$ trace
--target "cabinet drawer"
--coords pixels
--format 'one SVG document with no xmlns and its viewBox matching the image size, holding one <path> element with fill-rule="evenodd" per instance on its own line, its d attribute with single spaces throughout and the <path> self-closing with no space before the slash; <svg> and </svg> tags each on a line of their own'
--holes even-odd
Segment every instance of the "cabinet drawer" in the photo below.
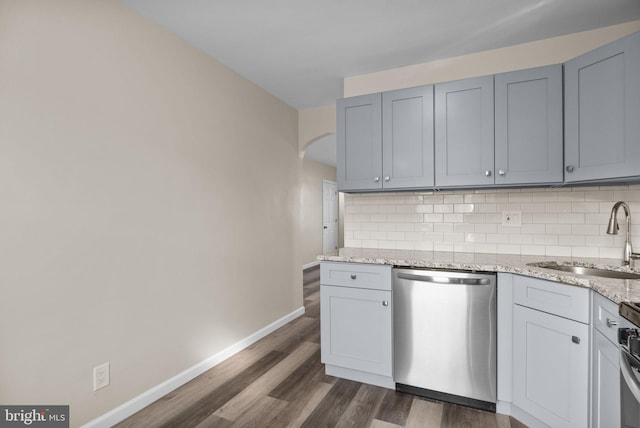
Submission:
<svg viewBox="0 0 640 428">
<path fill-rule="evenodd" d="M 593 326 L 599 331 L 608 339 L 617 346 L 617 336 L 618 326 L 620 322 L 620 316 L 618 313 L 618 305 L 615 303 L 596 292 L 593 292 Z"/>
<path fill-rule="evenodd" d="M 357 288 L 384 290 L 391 290 L 392 279 L 391 277 L 392 267 L 388 265 L 375 265 L 355 263 L 323 262 L 321 265 L 321 272 L 320 283 L 324 285 L 330 285 Z"/>
<path fill-rule="evenodd" d="M 514 275 L 513 282 L 513 289 L 514 303 L 520 305 L 570 319 L 587 324 L 589 323 L 590 301 L 590 290 L 586 288 L 562 284 L 550 281 L 516 275 Z"/>
</svg>

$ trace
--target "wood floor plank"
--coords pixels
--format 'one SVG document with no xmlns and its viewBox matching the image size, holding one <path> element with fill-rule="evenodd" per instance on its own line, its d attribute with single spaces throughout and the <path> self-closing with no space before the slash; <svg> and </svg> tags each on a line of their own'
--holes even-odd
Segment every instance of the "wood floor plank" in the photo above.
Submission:
<svg viewBox="0 0 640 428">
<path fill-rule="evenodd" d="M 360 383 L 350 381 L 342 379 L 338 379 L 329 392 L 304 422 L 300 427 L 309 428 L 334 427 L 356 394 L 361 385 Z"/>
<path fill-rule="evenodd" d="M 373 415 L 375 415 L 385 395 L 385 389 L 371 385 L 363 384 L 358 391 L 336 425 L 336 428 L 367 428 L 373 420 Z"/>
<path fill-rule="evenodd" d="M 265 426 L 272 427 L 281 427 L 296 428 L 300 427 L 317 406 L 324 398 L 331 389 L 333 385 L 324 383 L 313 382 L 307 384 L 307 388 L 299 393 L 296 399 L 292 401 L 286 406 L 284 410 L 271 420 L 266 423 Z"/>
<path fill-rule="evenodd" d="M 292 401 L 295 400 L 302 390 L 306 389 L 308 383 L 313 382 L 313 378 L 309 376 L 309 373 L 314 373 L 325 368 L 324 367 L 320 360 L 320 349 L 319 349 L 314 353 L 279 384 L 274 389 L 270 391 L 268 395 L 272 397 L 288 401 Z"/>
<path fill-rule="evenodd" d="M 229 428 L 233 427 L 234 423 L 233 421 L 229 421 L 218 417 L 214 415 L 209 415 L 207 418 L 195 426 L 194 428 Z M 186 425 L 190 427 L 192 425 Z"/>
<path fill-rule="evenodd" d="M 453 404 L 444 404 L 442 415 L 441 428 L 454 428 L 458 427 L 479 428 L 498 428 L 497 422 L 495 414 Z"/>
<path fill-rule="evenodd" d="M 166 395 L 115 426 L 119 428 L 137 426 L 158 426 L 176 416 L 193 403 L 195 397 L 203 396 L 212 392 L 236 376 L 240 375 L 251 366 L 256 363 L 269 352 L 265 348 L 259 351 L 253 350 L 244 350 L 215 366 L 189 382 Z"/>
<path fill-rule="evenodd" d="M 237 419 L 233 425 L 234 428 L 261 428 L 266 426 L 265 421 L 271 420 L 282 411 L 288 403 L 285 401 L 266 396 L 264 396 L 259 398 L 252 406 Z"/>
<path fill-rule="evenodd" d="M 404 427 L 410 428 L 441 427 L 441 423 L 443 411 L 443 404 L 428 401 L 418 398 L 413 398 L 411 408 Z"/>
<path fill-rule="evenodd" d="M 496 424 L 498 428 L 511 428 L 511 419 L 509 416 L 496 413 L 495 416 L 496 420 Z"/>
<path fill-rule="evenodd" d="M 380 419 L 373 419 L 370 425 L 369 424 L 369 428 L 401 428 L 402 426 L 379 420 Z"/>
<path fill-rule="evenodd" d="M 179 428 L 187 426 L 194 426 L 201 422 L 243 390 L 257 379 L 261 378 L 267 371 L 285 359 L 286 355 L 276 351 L 272 351 L 259 361 L 251 366 L 240 375 L 235 377 L 214 390 L 198 398 L 194 397 L 193 403 L 169 420 L 159 425 L 164 428 Z"/>
<path fill-rule="evenodd" d="M 314 301 L 308 300 L 306 301 L 305 302 L 305 306 L 306 310 L 305 315 L 306 316 L 310 318 L 314 318 L 319 319 L 320 317 L 320 301 L 318 300 Z"/>
<path fill-rule="evenodd" d="M 319 319 L 305 318 L 306 322 L 304 327 L 300 328 L 296 332 L 291 334 L 287 340 L 282 340 L 278 345 L 273 347 L 275 350 L 286 353 L 290 353 L 299 346 L 300 342 L 311 342 L 319 344 L 320 343 L 319 338 L 316 342 L 315 338 L 318 337 L 319 329 Z"/>
<path fill-rule="evenodd" d="M 272 333 L 246 348 L 248 352 L 261 352 L 284 349 L 283 353 L 294 348 L 297 344 L 296 340 L 301 336 L 308 335 L 310 331 L 314 329 L 315 326 L 319 326 L 318 320 L 302 316 L 289 323 Z"/>
<path fill-rule="evenodd" d="M 405 426 L 413 400 L 413 396 L 405 393 L 397 392 L 392 390 L 388 390 L 385 395 L 380 407 L 374 418 L 401 426 Z"/>
<path fill-rule="evenodd" d="M 265 396 L 295 370 L 298 366 L 304 362 L 319 349 L 318 344 L 307 342 L 302 342 L 298 348 L 277 364 L 245 388 L 215 412 L 217 416 L 230 420 L 235 421 L 252 406 L 261 396 Z"/>
</svg>

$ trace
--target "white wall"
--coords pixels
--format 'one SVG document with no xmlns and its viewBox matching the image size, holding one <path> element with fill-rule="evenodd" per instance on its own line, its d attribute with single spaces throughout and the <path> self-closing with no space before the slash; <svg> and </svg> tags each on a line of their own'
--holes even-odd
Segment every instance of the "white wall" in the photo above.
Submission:
<svg viewBox="0 0 640 428">
<path fill-rule="evenodd" d="M 302 305 L 300 239 L 301 160 L 298 155 L 297 112 L 117 1 L 85 0 L 0 0 L 0 257 L 0 404 L 71 404 L 72 427 L 88 421 L 216 353 Z M 107 361 L 111 362 L 111 386 L 92 392 L 92 368 Z"/>
<path fill-rule="evenodd" d="M 627 201 L 632 213 L 640 213 L 640 185 L 625 186 L 579 187 L 461 191 L 345 195 L 345 247 L 488 253 L 579 257 L 622 258 L 626 224 L 623 211 L 619 211 L 620 235 L 614 236 L 605 233 L 612 206 L 617 201 Z M 522 211 L 522 227 L 502 226 L 502 211 Z M 632 226 L 632 241 L 640 246 L 640 222 Z"/>
</svg>

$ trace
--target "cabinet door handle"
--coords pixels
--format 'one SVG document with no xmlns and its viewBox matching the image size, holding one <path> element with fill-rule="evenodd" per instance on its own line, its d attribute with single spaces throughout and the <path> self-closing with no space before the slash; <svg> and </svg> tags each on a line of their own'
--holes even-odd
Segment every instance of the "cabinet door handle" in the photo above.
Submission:
<svg viewBox="0 0 640 428">
<path fill-rule="evenodd" d="M 485 176 L 489 177 L 491 176 L 491 172 L 490 170 L 486 170 L 485 172 Z"/>
<path fill-rule="evenodd" d="M 351 274 L 350 277 L 353 281 L 354 280 L 357 278 L 357 275 L 355 274 Z"/>
<path fill-rule="evenodd" d="M 579 344 L 580 342 L 580 338 L 576 336 L 572 336 L 572 342 L 576 344 Z"/>
<path fill-rule="evenodd" d="M 505 170 L 499 170 L 499 175 L 503 176 L 507 173 L 506 172 Z"/>
<path fill-rule="evenodd" d="M 389 305 L 389 302 L 385 300 L 383 302 L 382 300 L 382 305 L 386 307 Z"/>
<path fill-rule="evenodd" d="M 385 175 L 384 180 L 388 182 L 389 180 L 390 182 L 390 176 L 386 176 Z"/>
<path fill-rule="evenodd" d="M 570 165 L 567 165 L 566 168 L 565 168 L 568 173 L 572 173 L 574 170 L 574 166 Z"/>
<path fill-rule="evenodd" d="M 619 322 L 615 320 L 612 320 L 608 318 L 607 317 L 606 322 L 607 327 L 612 328 L 610 327 L 618 326 L 619 324 Z"/>
<path fill-rule="evenodd" d="M 379 182 L 380 181 L 380 177 L 374 177 L 374 182 Z"/>
</svg>

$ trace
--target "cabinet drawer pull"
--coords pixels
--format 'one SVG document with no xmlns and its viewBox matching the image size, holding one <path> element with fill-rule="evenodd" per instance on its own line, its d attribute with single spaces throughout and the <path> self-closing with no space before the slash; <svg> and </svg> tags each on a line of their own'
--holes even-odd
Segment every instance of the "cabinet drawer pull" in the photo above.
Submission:
<svg viewBox="0 0 640 428">
<path fill-rule="evenodd" d="M 567 165 L 566 168 L 566 172 L 571 173 L 574 171 L 574 166 L 571 165 Z"/>
<path fill-rule="evenodd" d="M 382 305 L 386 307 L 389 305 L 389 302 L 385 300 L 386 301 L 382 301 Z"/>
<path fill-rule="evenodd" d="M 572 342 L 576 344 L 579 344 L 580 342 L 580 338 L 576 336 L 572 336 Z"/>
<path fill-rule="evenodd" d="M 389 180 L 390 182 L 390 176 L 386 176 L 385 175 L 384 180 L 388 182 Z"/>
<path fill-rule="evenodd" d="M 484 172 L 485 176 L 490 177 L 491 175 L 491 171 L 489 170 L 487 170 Z"/>
<path fill-rule="evenodd" d="M 379 182 L 380 181 L 380 177 L 374 177 L 374 182 Z"/>
<path fill-rule="evenodd" d="M 355 274 L 351 274 L 350 277 L 353 281 L 354 280 L 357 278 L 357 275 Z"/>
<path fill-rule="evenodd" d="M 606 322 L 607 327 L 612 328 L 610 327 L 618 326 L 619 324 L 619 322 L 615 320 L 612 320 L 608 318 L 607 317 Z"/>
<path fill-rule="evenodd" d="M 505 170 L 499 170 L 499 175 L 503 176 L 507 173 L 506 172 Z"/>
</svg>

